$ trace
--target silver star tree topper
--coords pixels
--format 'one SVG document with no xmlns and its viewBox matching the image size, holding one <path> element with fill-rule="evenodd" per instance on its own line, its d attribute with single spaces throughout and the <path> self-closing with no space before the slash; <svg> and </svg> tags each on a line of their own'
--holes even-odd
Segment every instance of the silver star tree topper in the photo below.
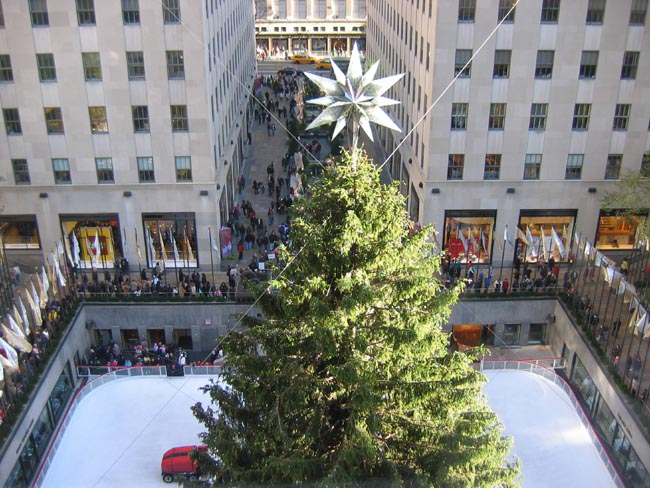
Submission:
<svg viewBox="0 0 650 488">
<path fill-rule="evenodd" d="M 356 153 L 358 142 L 359 127 L 362 128 L 371 141 L 374 141 L 370 124 L 371 122 L 399 132 L 402 131 L 384 111 L 382 107 L 398 104 L 399 101 L 381 96 L 405 75 L 400 74 L 374 80 L 379 64 L 379 60 L 372 64 L 364 75 L 359 52 L 355 42 L 347 71 L 345 75 L 332 59 L 332 67 L 335 74 L 335 80 L 323 77 L 307 72 L 306 76 L 325 92 L 325 96 L 307 101 L 309 103 L 321 105 L 326 107 L 316 119 L 309 124 L 308 130 L 337 121 L 332 138 L 333 140 L 346 125 L 349 119 L 352 123 L 352 154 Z"/>
</svg>

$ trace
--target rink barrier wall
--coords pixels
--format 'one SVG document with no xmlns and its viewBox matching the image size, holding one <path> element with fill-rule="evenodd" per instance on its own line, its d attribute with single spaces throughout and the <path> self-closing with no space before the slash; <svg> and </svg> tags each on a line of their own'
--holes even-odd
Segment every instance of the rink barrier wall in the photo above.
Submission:
<svg viewBox="0 0 650 488">
<path fill-rule="evenodd" d="M 82 374 L 78 376 L 90 378 L 88 382 L 75 392 L 74 396 L 65 413 L 63 419 L 60 423 L 46 452 L 38 472 L 31 485 L 32 488 L 40 488 L 44 481 L 55 454 L 79 404 L 90 393 L 101 386 L 119 379 L 139 377 L 167 377 L 167 368 L 163 366 L 151 366 L 141 367 L 137 366 L 127 367 L 92 367 L 105 372 L 99 375 Z M 184 366 L 184 375 L 204 376 L 220 374 L 222 369 L 220 366 Z M 79 366 L 76 370 L 83 369 L 90 369 L 90 367 Z"/>
<path fill-rule="evenodd" d="M 480 371 L 495 370 L 514 370 L 532 373 L 540 376 L 552 382 L 564 391 L 591 439 L 596 450 L 615 484 L 619 488 L 623 488 L 627 487 L 616 465 L 608 453 L 593 425 L 588 415 L 583 408 L 570 385 L 560 376 L 553 370 L 556 368 L 564 368 L 566 361 L 564 358 L 545 358 L 547 359 L 523 360 L 481 360 Z"/>
</svg>

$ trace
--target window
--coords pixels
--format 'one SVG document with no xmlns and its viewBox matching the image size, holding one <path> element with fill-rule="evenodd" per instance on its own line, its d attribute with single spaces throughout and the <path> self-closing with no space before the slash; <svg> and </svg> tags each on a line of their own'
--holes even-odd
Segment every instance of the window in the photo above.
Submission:
<svg viewBox="0 0 650 488">
<path fill-rule="evenodd" d="M 465 78 L 469 78 L 471 75 L 471 64 L 470 60 L 472 56 L 472 50 L 464 49 L 457 49 L 455 55 L 455 67 L 454 76 L 457 76 Z M 466 65 L 467 63 L 467 68 L 463 69 Z"/>
<path fill-rule="evenodd" d="M 544 103 L 532 103 L 531 106 L 531 111 L 529 123 L 529 130 L 545 130 L 547 111 L 548 104 Z"/>
<path fill-rule="evenodd" d="M 97 177 L 99 184 L 106 183 L 114 183 L 114 176 L 113 171 L 112 158 L 95 158 L 96 165 Z"/>
<path fill-rule="evenodd" d="M 149 132 L 150 128 L 149 126 L 148 107 L 146 106 L 133 106 L 132 109 L 133 124 L 135 132 Z"/>
<path fill-rule="evenodd" d="M 648 0 L 632 0 L 629 22 L 630 25 L 644 25 L 648 6 Z"/>
<path fill-rule="evenodd" d="M 29 6 L 31 18 L 32 26 L 49 26 L 49 20 L 46 0 L 29 0 Z"/>
<path fill-rule="evenodd" d="M 516 9 L 512 7 L 515 3 L 515 0 L 499 0 L 498 13 L 498 21 L 502 21 L 505 23 L 513 23 L 515 19 L 515 11 Z"/>
<path fill-rule="evenodd" d="M 621 79 L 635 79 L 636 77 L 637 70 L 639 58 L 639 52 L 635 51 L 626 51 L 624 54 L 622 67 L 621 72 Z"/>
<path fill-rule="evenodd" d="M 5 126 L 6 131 L 7 135 L 17 135 L 22 134 L 21 121 L 20 123 L 19 112 L 17 108 L 11 108 L 7 109 L 3 109 L 3 114 Z"/>
<path fill-rule="evenodd" d="M 13 75 L 11 61 L 9 55 L 0 55 L 0 82 L 13 82 Z"/>
<path fill-rule="evenodd" d="M 567 162 L 565 174 L 565 180 L 581 179 L 581 173 L 583 165 L 584 158 L 584 154 L 569 154 L 567 158 Z"/>
<path fill-rule="evenodd" d="M 122 0 L 122 6 L 123 24 L 140 24 L 139 0 Z"/>
<path fill-rule="evenodd" d="M 180 11 L 180 7 L 179 0 L 162 0 L 163 15 L 164 23 L 179 23 L 181 18 Z"/>
<path fill-rule="evenodd" d="M 465 130 L 467 125 L 468 105 L 467 103 L 452 103 L 451 124 L 451 129 L 461 130 Z"/>
<path fill-rule="evenodd" d="M 106 108 L 102 106 L 97 106 L 93 107 L 88 107 L 89 113 L 90 127 L 92 134 L 108 133 L 108 125 L 107 121 Z"/>
<path fill-rule="evenodd" d="M 509 50 L 496 50 L 495 55 L 493 75 L 494 78 L 508 78 L 510 69 L 511 51 Z"/>
<path fill-rule="evenodd" d="M 588 24 L 602 24 L 604 17 L 606 2 L 606 0 L 589 0 L 587 9 L 586 22 Z"/>
<path fill-rule="evenodd" d="M 631 107 L 631 105 L 627 104 L 617 104 L 615 108 L 615 112 L 613 122 L 613 130 L 627 130 Z"/>
<path fill-rule="evenodd" d="M 128 75 L 130 80 L 145 79 L 145 68 L 144 63 L 143 52 L 139 51 L 134 52 L 127 52 L 127 63 Z"/>
<path fill-rule="evenodd" d="M 525 159 L 523 180 L 536 180 L 540 179 L 541 168 L 542 156 L 541 154 L 526 154 Z"/>
<path fill-rule="evenodd" d="M 559 18 L 560 0 L 543 0 L 542 4 L 541 17 L 541 23 L 557 23 Z"/>
<path fill-rule="evenodd" d="M 62 184 L 71 183 L 71 177 L 69 163 L 68 159 L 52 159 L 54 178 L 56 184 Z"/>
<path fill-rule="evenodd" d="M 0 0 L 0 27 L 5 27 L 4 12 L 3 14 L 2 4 Z"/>
<path fill-rule="evenodd" d="M 485 158 L 484 175 L 484 180 L 498 180 L 500 173 L 501 158 L 501 154 L 486 154 Z"/>
<path fill-rule="evenodd" d="M 188 131 L 187 105 L 171 105 L 171 115 L 172 131 Z"/>
<path fill-rule="evenodd" d="M 584 51 L 582 52 L 579 76 L 582 79 L 594 79 L 596 75 L 596 71 L 598 62 L 598 51 Z"/>
<path fill-rule="evenodd" d="M 448 165 L 447 180 L 463 180 L 464 158 L 464 154 L 450 154 L 448 160 Z"/>
<path fill-rule="evenodd" d="M 64 128 L 61 107 L 45 107 L 44 110 L 47 132 L 49 134 L 64 134 Z"/>
<path fill-rule="evenodd" d="M 476 6 L 476 0 L 459 0 L 458 17 L 458 22 L 474 22 Z"/>
<path fill-rule="evenodd" d="M 504 129 L 506 113 L 506 103 L 491 103 L 490 107 L 489 124 L 489 129 L 494 130 L 502 130 Z"/>
<path fill-rule="evenodd" d="M 608 154 L 606 169 L 605 174 L 605 179 L 609 180 L 612 179 L 617 179 L 619 178 L 622 161 L 622 154 Z"/>
<path fill-rule="evenodd" d="M 137 160 L 138 173 L 139 183 L 151 183 L 155 182 L 154 173 L 154 168 L 153 157 L 138 157 Z"/>
<path fill-rule="evenodd" d="M 646 151 L 643 155 L 641 165 L 640 173 L 640 177 L 645 178 L 646 178 L 650 177 L 650 151 Z"/>
<path fill-rule="evenodd" d="M 183 51 L 166 51 L 167 63 L 167 71 L 169 79 L 184 79 L 184 70 L 183 55 Z"/>
<path fill-rule="evenodd" d="M 591 104 L 575 104 L 572 125 L 572 130 L 588 130 L 589 124 Z"/>
<path fill-rule="evenodd" d="M 40 82 L 49 81 L 56 81 L 56 72 L 54 59 L 53 54 L 47 53 L 49 54 L 36 54 L 37 63 L 39 78 Z"/>
<path fill-rule="evenodd" d="M 84 71 L 85 81 L 102 81 L 102 75 L 100 59 L 100 54 L 97 52 L 93 52 L 91 53 L 82 53 L 82 59 Z"/>
<path fill-rule="evenodd" d="M 177 182 L 191 182 L 192 178 L 191 157 L 187 156 L 182 157 L 178 156 L 175 157 L 176 169 L 176 178 Z"/>
<path fill-rule="evenodd" d="M 554 50 L 538 50 L 535 71 L 535 78 L 542 79 L 550 79 L 552 76 L 554 61 Z"/>
<path fill-rule="evenodd" d="M 28 164 L 26 159 L 12 159 L 12 164 L 14 176 L 15 184 L 18 185 L 28 185 L 31 183 L 29 171 Z"/>
<path fill-rule="evenodd" d="M 94 0 L 76 0 L 76 6 L 78 22 L 78 26 L 89 25 L 95 25 L 96 23 L 94 3 Z"/>
</svg>

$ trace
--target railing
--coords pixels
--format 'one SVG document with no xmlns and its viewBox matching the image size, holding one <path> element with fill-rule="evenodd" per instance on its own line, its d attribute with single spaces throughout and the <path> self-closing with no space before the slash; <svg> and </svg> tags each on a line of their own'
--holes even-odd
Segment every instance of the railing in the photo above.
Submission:
<svg viewBox="0 0 650 488">
<path fill-rule="evenodd" d="M 552 359 L 520 360 L 484 361 L 481 362 L 481 371 L 490 370 L 500 370 L 505 369 L 529 372 L 543 377 L 551 381 L 565 392 L 572 406 L 576 412 L 592 441 L 594 446 L 616 486 L 622 488 L 627 487 L 622 478 L 616 465 L 609 455 L 606 448 L 603 444 L 588 416 L 568 383 L 563 378 L 556 374 L 554 370 L 536 363 L 548 361 Z M 560 364 L 565 364 L 564 358 L 553 359 Z M 566 367 L 564 366 L 552 366 L 561 368 Z"/>
<path fill-rule="evenodd" d="M 87 394 L 106 384 L 119 379 L 130 377 L 157 376 L 167 376 L 167 368 L 163 366 L 138 366 L 128 367 L 90 366 L 78 366 L 77 371 L 85 371 L 85 375 L 80 374 L 79 376 L 93 378 L 75 392 L 74 396 L 68 407 L 62 420 L 57 429 L 45 455 L 44 460 L 31 486 L 35 488 L 42 486 L 49 468 L 66 430 L 72 419 L 73 415 L 81 401 Z M 221 373 L 221 366 L 185 366 L 184 375 L 212 375 Z M 89 374 L 91 369 L 106 372 L 100 375 Z"/>
</svg>

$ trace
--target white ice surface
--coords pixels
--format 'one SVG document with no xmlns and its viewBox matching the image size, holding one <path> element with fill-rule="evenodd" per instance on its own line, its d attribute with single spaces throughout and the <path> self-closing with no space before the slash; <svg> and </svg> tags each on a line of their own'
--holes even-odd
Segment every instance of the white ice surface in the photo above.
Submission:
<svg viewBox="0 0 650 488">
<path fill-rule="evenodd" d="M 573 487 L 605 488 L 615 486 L 586 430 L 563 390 L 550 381 L 538 375 L 521 371 L 493 370 L 484 372 L 490 381 L 483 387 L 489 403 L 504 425 L 505 434 L 514 436 L 514 454 L 521 460 L 522 486 L 528 488 Z"/>
<path fill-rule="evenodd" d="M 89 393 L 80 403 L 56 453 L 42 486 L 51 488 L 70 487 L 92 488 L 177 486 L 164 484 L 160 475 L 160 461 L 164 452 L 171 447 L 198 444 L 198 433 L 203 430 L 189 409 L 198 401 L 209 404 L 209 398 L 197 389 L 208 382 L 207 377 L 161 378 L 120 378 Z M 599 457 L 594 446 L 563 391 L 551 382 L 537 375 L 515 371 L 487 371 L 489 382 L 484 389 L 489 403 L 504 424 L 505 433 L 515 437 L 514 453 L 522 462 L 522 485 L 526 488 L 584 487 L 595 488 L 615 486 Z"/>
</svg>

